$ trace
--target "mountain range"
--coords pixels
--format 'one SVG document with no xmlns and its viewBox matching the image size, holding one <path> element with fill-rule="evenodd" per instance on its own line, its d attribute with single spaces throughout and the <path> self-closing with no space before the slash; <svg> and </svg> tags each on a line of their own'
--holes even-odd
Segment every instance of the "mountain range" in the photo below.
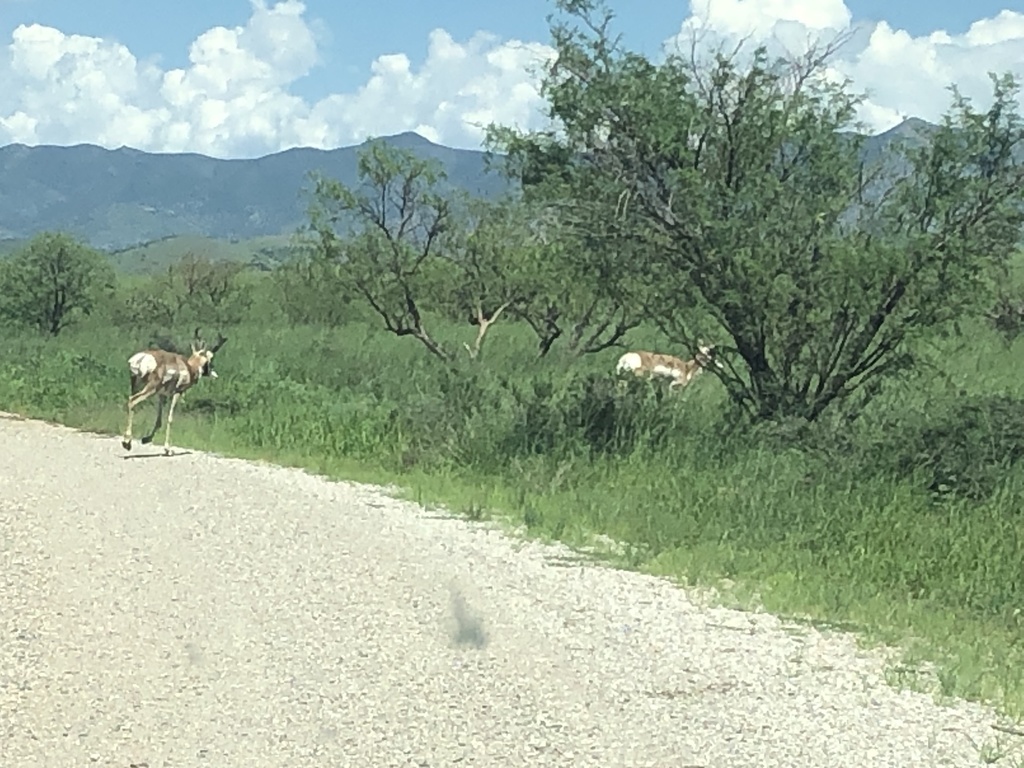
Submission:
<svg viewBox="0 0 1024 768">
<path fill-rule="evenodd" d="M 24 240 L 43 230 L 64 230 L 99 248 L 114 251 L 179 235 L 235 240 L 290 234 L 304 222 L 307 203 L 303 190 L 310 188 L 308 174 L 315 169 L 346 184 L 355 184 L 359 145 L 327 150 L 295 148 L 253 159 L 217 159 L 193 153 L 170 154 L 145 152 L 125 147 L 112 150 L 86 144 L 63 147 L 14 144 L 0 147 L 0 240 Z M 383 138 L 388 143 L 441 161 L 450 184 L 482 197 L 495 197 L 508 188 L 506 180 L 487 169 L 484 151 L 449 148 L 432 142 L 415 133 L 407 132 Z M 868 138 L 863 150 L 866 157 L 878 157 L 895 138 L 922 139 L 934 126 L 913 117 L 884 133 Z"/>
</svg>

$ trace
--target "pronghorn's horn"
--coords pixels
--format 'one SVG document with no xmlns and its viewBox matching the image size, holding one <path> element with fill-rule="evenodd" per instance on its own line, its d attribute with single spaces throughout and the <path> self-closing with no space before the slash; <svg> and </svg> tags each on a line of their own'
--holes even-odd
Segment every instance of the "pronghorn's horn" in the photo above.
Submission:
<svg viewBox="0 0 1024 768">
<path fill-rule="evenodd" d="M 228 339 L 222 333 L 218 332 L 218 340 L 210 349 L 211 352 L 215 352 L 219 350 Z"/>
</svg>

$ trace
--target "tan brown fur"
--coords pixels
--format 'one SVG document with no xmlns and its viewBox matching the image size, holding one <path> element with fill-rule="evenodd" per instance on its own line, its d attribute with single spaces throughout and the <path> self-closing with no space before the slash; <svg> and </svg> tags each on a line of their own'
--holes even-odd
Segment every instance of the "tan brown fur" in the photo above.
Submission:
<svg viewBox="0 0 1024 768">
<path fill-rule="evenodd" d="M 213 354 L 227 341 L 222 335 L 214 346 L 209 348 L 199 337 L 198 327 L 188 356 L 158 348 L 150 348 L 138 352 L 129 357 L 130 393 L 127 403 L 127 423 L 121 446 L 131 451 L 132 440 L 133 411 L 137 405 L 154 395 L 158 398 L 156 420 L 149 434 L 140 438 L 143 444 L 149 444 L 162 423 L 163 409 L 167 398 L 170 398 L 165 434 L 164 453 L 170 455 L 169 437 L 174 410 L 179 398 L 204 376 L 216 378 L 217 374 L 212 367 Z"/>
<path fill-rule="evenodd" d="M 684 387 L 702 373 L 706 367 L 713 364 L 721 369 L 721 363 L 714 359 L 714 346 L 701 343 L 695 359 L 685 360 L 675 356 L 640 350 L 624 353 L 619 359 L 616 366 L 616 373 L 631 372 L 638 376 L 670 378 L 669 388 Z"/>
</svg>

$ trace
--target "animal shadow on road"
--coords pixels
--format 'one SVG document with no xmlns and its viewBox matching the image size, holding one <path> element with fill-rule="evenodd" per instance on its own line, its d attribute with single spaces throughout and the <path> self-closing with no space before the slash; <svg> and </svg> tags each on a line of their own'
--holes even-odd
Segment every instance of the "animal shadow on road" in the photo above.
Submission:
<svg viewBox="0 0 1024 768">
<path fill-rule="evenodd" d="M 173 458 L 190 455 L 192 452 L 187 450 L 177 451 L 173 451 L 169 454 L 165 454 L 162 450 L 158 452 L 131 454 L 127 454 L 121 457 L 125 460 L 157 458 Z"/>
<path fill-rule="evenodd" d="M 452 642 L 458 646 L 470 646 L 482 650 L 488 643 L 488 637 L 483 625 L 482 619 L 471 611 L 467 605 L 464 597 L 459 589 L 453 586 L 450 590 L 451 600 L 450 604 L 454 626 L 451 633 Z"/>
</svg>

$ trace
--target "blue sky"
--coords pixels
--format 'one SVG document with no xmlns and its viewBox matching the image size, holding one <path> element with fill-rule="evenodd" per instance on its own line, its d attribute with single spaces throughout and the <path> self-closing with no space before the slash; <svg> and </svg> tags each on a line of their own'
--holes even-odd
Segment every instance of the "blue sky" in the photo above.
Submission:
<svg viewBox="0 0 1024 768">
<path fill-rule="evenodd" d="M 305 78 L 301 90 L 309 95 L 358 86 L 369 73 L 370 62 L 382 53 L 403 51 L 417 62 L 425 56 L 427 32 L 442 26 L 457 39 L 467 38 L 480 29 L 505 37 L 547 42 L 549 32 L 545 18 L 554 5 L 546 0 L 510 2 L 451 0 L 391 0 L 377 3 L 347 0 L 305 0 L 310 16 L 323 22 L 329 37 L 325 64 Z M 210 27 L 243 25 L 251 13 L 249 0 L 177 0 L 173 3 L 151 3 L 144 0 L 6 0 L 0 0 L 0 34 L 19 24 L 42 23 L 69 32 L 119 40 L 141 57 L 158 57 L 166 67 L 186 65 L 189 44 Z M 1009 9 L 1024 12 L 1024 0 L 846 0 L 855 20 L 884 21 L 918 36 L 940 28 L 954 34 L 965 32 L 972 21 Z M 688 12 L 688 4 L 679 0 L 635 0 L 610 4 L 618 16 L 618 24 L 630 46 L 652 53 L 666 37 L 676 32 Z"/>
<path fill-rule="evenodd" d="M 264 97 L 253 97 L 255 87 L 242 73 L 241 55 L 228 62 L 233 43 L 220 38 L 207 64 L 214 70 L 239 74 L 238 80 L 213 84 L 193 72 L 177 85 L 164 82 L 169 70 L 195 68 L 188 55 L 192 43 L 213 28 L 243 29 L 262 13 L 271 27 L 278 24 L 274 0 L 177 0 L 176 4 L 127 0 L 0 0 L 0 35 L 9 46 L 16 31 L 35 24 L 58 31 L 59 37 L 22 36 L 0 63 L 0 78 L 8 66 L 16 84 L 13 95 L 0 93 L 0 142 L 65 143 L 84 140 L 111 146 L 120 140 L 108 123 L 122 120 L 124 142 L 148 149 L 190 149 L 224 155 L 269 151 L 298 143 L 326 145 L 354 142 L 369 133 L 416 129 L 443 143 L 473 146 L 480 130 L 467 126 L 497 111 L 522 123 L 538 105 L 520 90 L 516 108 L 501 104 L 501 91 L 528 82 L 505 65 L 486 65 L 485 57 L 510 39 L 547 43 L 546 15 L 553 7 L 547 0 L 522 0 L 518 3 L 409 0 L 374 3 L 333 0 L 288 0 L 295 53 L 283 82 L 266 80 Z M 815 16 L 842 19 L 844 11 L 869 31 L 880 21 L 888 26 L 870 52 L 852 51 L 842 72 L 853 75 L 856 85 L 881 91 L 867 117 L 881 130 L 910 113 L 933 119 L 945 100 L 943 79 L 964 77 L 984 87 L 984 67 L 1019 69 L 1024 61 L 1024 0 L 933 0 L 845 0 L 710 0 L 719 4 L 719 19 L 741 20 L 760 13 L 762 31 L 768 30 L 777 15 L 815 29 Z M 637 0 L 612 3 L 628 45 L 653 55 L 692 12 L 688 0 Z M 472 49 L 459 71 L 435 72 L 428 57 L 428 36 L 436 27 L 445 30 L 456 47 Z M 375 96 L 359 95 L 378 56 L 397 53 L 409 57 L 409 72 L 389 71 L 381 77 Z M 67 67 L 63 82 L 48 74 L 42 63 L 61 61 Z M 972 23 L 991 18 L 985 35 L 964 36 Z M 260 127 L 245 121 L 244 109 L 263 109 Z M 267 25 L 249 37 L 266 52 Z M 481 29 L 496 36 L 495 40 L 469 42 Z M 139 70 L 131 85 L 122 81 L 127 66 Z M 111 86 L 110 98 L 96 90 L 98 77 Z M 178 90 L 159 103 L 152 96 L 173 86 Z M 951 35 L 949 43 L 928 38 L 939 29 Z M 366 109 L 388 112 L 387 118 L 367 119 Z M 69 86 L 69 76 L 79 77 L 88 87 Z M 733 34 L 732 22 L 723 22 L 722 35 Z M 105 116 L 95 112 L 97 101 L 107 105 Z M 85 120 L 67 116 L 90 111 Z M 131 53 L 134 65 L 116 51 Z M 925 82 L 908 70 L 917 67 Z"/>
</svg>

